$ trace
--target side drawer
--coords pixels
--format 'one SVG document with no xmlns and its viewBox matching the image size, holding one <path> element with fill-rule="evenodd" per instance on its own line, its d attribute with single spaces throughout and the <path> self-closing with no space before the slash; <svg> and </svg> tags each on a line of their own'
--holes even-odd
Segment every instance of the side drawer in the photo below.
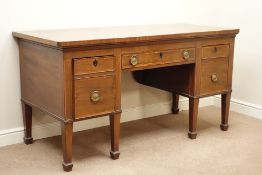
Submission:
<svg viewBox="0 0 262 175">
<path fill-rule="evenodd" d="M 214 93 L 227 90 L 228 88 L 228 59 L 226 58 L 222 58 L 218 59 L 215 59 L 202 61 L 201 74 L 200 94 L 204 95 L 205 94 Z"/>
<path fill-rule="evenodd" d="M 100 57 L 91 57 L 76 59 L 74 59 L 74 75 L 79 75 L 95 73 L 103 72 L 114 71 L 114 57 L 112 56 L 102 56 Z"/>
<path fill-rule="evenodd" d="M 172 63 L 177 63 L 181 62 L 185 63 L 187 62 L 191 62 L 195 60 L 195 48 L 188 48 L 186 49 L 167 50 L 163 51 L 149 52 L 142 53 L 126 54 L 122 55 L 122 68 L 125 69 L 141 67 L 144 67 L 152 65 L 156 65 Z"/>
<path fill-rule="evenodd" d="M 225 44 L 224 45 L 220 45 L 206 46 L 201 49 L 203 49 L 202 52 L 203 54 L 202 59 L 212 58 L 227 57 L 229 56 L 229 45 Z"/>
<path fill-rule="evenodd" d="M 114 90 L 114 76 L 103 76 L 99 77 L 87 78 L 79 79 L 75 80 L 74 85 L 74 103 L 75 119 L 90 117 L 97 115 L 101 115 L 110 113 L 114 111 L 114 97 L 115 99 Z"/>
</svg>

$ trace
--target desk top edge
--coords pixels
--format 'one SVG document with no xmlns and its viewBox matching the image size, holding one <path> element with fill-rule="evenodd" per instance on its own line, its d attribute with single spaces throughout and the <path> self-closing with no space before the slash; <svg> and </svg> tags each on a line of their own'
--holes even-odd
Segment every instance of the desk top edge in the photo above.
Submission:
<svg viewBox="0 0 262 175">
<path fill-rule="evenodd" d="M 114 44 L 120 43 L 135 42 L 144 42 L 158 40 L 163 40 L 182 39 L 207 37 L 216 36 L 231 35 L 235 35 L 239 33 L 239 29 L 232 29 L 215 27 L 205 26 L 192 25 L 188 24 L 156 24 L 152 25 L 129 26 L 115 27 L 109 27 L 78 29 L 52 30 L 39 30 L 33 31 L 13 32 L 14 37 L 31 41 L 51 46 L 64 48 L 65 47 L 75 47 L 89 45 Z"/>
</svg>

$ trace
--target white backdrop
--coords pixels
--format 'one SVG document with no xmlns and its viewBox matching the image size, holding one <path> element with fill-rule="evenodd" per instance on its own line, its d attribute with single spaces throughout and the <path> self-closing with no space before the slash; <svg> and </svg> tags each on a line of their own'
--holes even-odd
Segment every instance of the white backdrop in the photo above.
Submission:
<svg viewBox="0 0 262 175">
<path fill-rule="evenodd" d="M 128 25 L 160 23 L 186 23 L 240 28 L 240 33 L 237 37 L 236 44 L 233 85 L 233 98 L 255 106 L 261 109 L 262 101 L 262 83 L 261 79 L 262 71 L 261 67 L 262 63 L 262 46 L 259 42 L 262 38 L 262 14 L 260 9 L 262 2 L 258 0 L 241 1 L 239 0 L 221 0 L 217 1 L 203 0 L 186 0 L 182 1 L 176 0 L 157 0 L 153 1 L 133 0 L 126 1 L 122 0 L 89 0 L 27 0 L 2 0 L 0 3 L 0 106 L 0 134 L 18 127 L 22 127 L 22 116 L 20 102 L 20 88 L 18 50 L 17 45 L 11 34 L 11 31 L 43 29 L 78 28 L 105 26 Z M 153 89 L 148 89 L 134 83 L 129 73 L 125 73 L 124 77 L 123 96 L 123 108 L 132 108 L 152 104 L 169 102 L 170 98 L 169 94 Z M 39 116 L 33 121 L 42 123 L 49 122 L 49 119 L 44 118 L 42 113 L 38 111 L 34 111 L 34 115 Z"/>
</svg>

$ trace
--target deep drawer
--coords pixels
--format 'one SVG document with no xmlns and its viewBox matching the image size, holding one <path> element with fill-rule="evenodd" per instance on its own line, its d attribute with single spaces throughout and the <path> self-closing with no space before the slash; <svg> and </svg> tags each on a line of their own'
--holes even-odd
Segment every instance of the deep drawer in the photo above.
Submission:
<svg viewBox="0 0 262 175">
<path fill-rule="evenodd" d="M 180 62 L 186 63 L 187 62 L 194 61 L 195 59 L 195 49 L 193 48 L 190 48 L 186 49 L 168 50 L 164 51 L 148 52 L 143 53 L 125 54 L 122 57 L 122 68 L 125 69 L 131 68 L 142 67 L 153 65 L 164 64 Z"/>
<path fill-rule="evenodd" d="M 78 59 L 74 59 L 74 75 L 79 75 L 95 73 L 104 72 L 114 71 L 114 57 L 112 56 L 103 56 L 101 57 L 91 57 Z"/>
<path fill-rule="evenodd" d="M 203 94 L 214 93 L 227 90 L 228 86 L 228 59 L 226 58 L 220 59 L 214 59 L 202 62 L 201 74 L 201 78 L 200 93 Z"/>
<path fill-rule="evenodd" d="M 75 103 L 74 107 L 75 111 L 75 118 L 77 119 L 87 117 L 91 117 L 95 115 L 107 114 L 113 112 L 114 110 L 114 100 L 115 96 L 114 91 L 114 76 L 100 76 L 102 77 L 87 78 L 79 79 L 75 80 L 74 85 L 75 85 L 74 90 L 75 88 L 74 99 Z"/>
</svg>

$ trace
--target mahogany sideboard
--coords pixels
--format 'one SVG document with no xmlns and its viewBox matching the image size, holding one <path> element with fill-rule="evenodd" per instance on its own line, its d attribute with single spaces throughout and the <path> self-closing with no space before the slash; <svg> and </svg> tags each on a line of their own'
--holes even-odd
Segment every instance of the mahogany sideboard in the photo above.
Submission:
<svg viewBox="0 0 262 175">
<path fill-rule="evenodd" d="M 111 150 L 110 154 L 112 159 L 119 159 L 119 147 L 121 104 L 121 78 L 122 70 L 131 71 L 135 80 L 142 84 L 171 92 L 173 96 L 173 103 L 172 112 L 175 114 L 179 112 L 178 104 L 179 94 L 189 98 L 189 129 L 188 136 L 192 139 L 196 139 L 198 105 L 200 98 L 220 94 L 222 107 L 220 128 L 225 132 L 228 128 L 228 120 L 232 80 L 234 40 L 240 29 L 230 29 L 182 24 L 164 24 L 158 25 L 95 28 L 83 29 L 13 32 L 13 36 L 18 39 L 20 58 L 21 90 L 21 97 L 25 130 L 24 143 L 29 144 L 33 143 L 32 132 L 32 106 L 40 109 L 61 122 L 63 159 L 63 167 L 65 171 L 71 171 L 73 166 L 72 161 L 72 150 L 73 122 L 109 115 L 111 135 Z"/>
</svg>

